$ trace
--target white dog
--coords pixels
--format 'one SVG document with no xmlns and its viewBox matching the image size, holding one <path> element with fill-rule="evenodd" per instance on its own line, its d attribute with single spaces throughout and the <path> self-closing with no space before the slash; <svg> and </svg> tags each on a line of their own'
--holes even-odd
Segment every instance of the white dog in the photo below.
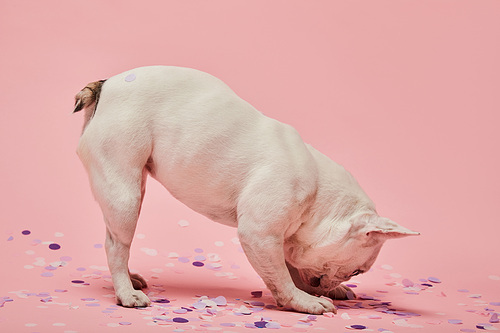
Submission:
<svg viewBox="0 0 500 333">
<path fill-rule="evenodd" d="M 102 210 L 107 229 L 106 252 L 118 302 L 127 307 L 148 306 L 151 300 L 139 289 L 146 287 L 146 281 L 138 274 L 130 274 L 128 267 L 129 252 L 144 195 L 146 179 L 148 174 L 165 186 L 173 196 L 194 210 L 217 222 L 237 228 L 242 246 L 250 262 L 272 293 L 278 305 L 313 314 L 336 311 L 330 299 L 316 295 L 342 299 L 350 289 L 340 284 L 370 269 L 386 239 L 418 234 L 376 214 L 374 205 L 355 180 L 346 170 L 304 142 L 294 128 L 263 115 L 239 97 L 227 86 L 215 77 L 193 69 L 157 66 L 135 69 L 104 80 L 91 83 L 76 95 L 75 112 L 85 109 L 85 124 L 77 152 L 89 175 L 92 190 Z"/>
</svg>

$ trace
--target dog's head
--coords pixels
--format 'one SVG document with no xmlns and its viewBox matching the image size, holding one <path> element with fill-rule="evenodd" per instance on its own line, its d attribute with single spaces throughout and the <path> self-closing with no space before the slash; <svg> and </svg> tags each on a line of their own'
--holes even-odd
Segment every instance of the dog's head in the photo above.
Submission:
<svg viewBox="0 0 500 333">
<path fill-rule="evenodd" d="M 347 281 L 354 276 L 367 272 L 374 263 L 383 244 L 387 239 L 403 237 L 413 235 L 419 235 L 419 233 L 409 230 L 386 218 L 379 217 L 375 214 L 365 214 L 329 225 L 324 222 L 307 235 L 298 233 L 296 237 L 292 237 L 285 244 L 286 261 L 291 275 L 297 287 L 309 293 L 328 296 L 337 287 L 343 282 Z"/>
</svg>

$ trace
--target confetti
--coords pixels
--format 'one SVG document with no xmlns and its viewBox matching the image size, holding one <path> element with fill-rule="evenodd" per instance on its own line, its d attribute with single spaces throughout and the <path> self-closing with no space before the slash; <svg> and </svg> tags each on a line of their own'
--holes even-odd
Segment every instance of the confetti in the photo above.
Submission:
<svg viewBox="0 0 500 333">
<path fill-rule="evenodd" d="M 441 283 L 441 280 L 439 278 L 433 277 L 428 277 L 428 281 L 432 282 L 433 283 Z"/>
<path fill-rule="evenodd" d="M 349 326 L 345 326 L 345 328 L 355 330 L 363 330 L 367 328 L 366 326 L 362 325 L 347 325 Z"/>
<path fill-rule="evenodd" d="M 24 230 L 20 233 L 22 233 L 22 235 L 30 235 L 31 233 L 31 231 L 29 230 Z"/>
<path fill-rule="evenodd" d="M 181 227 L 185 227 L 189 226 L 189 222 L 185 220 L 180 220 L 178 223 L 179 226 Z"/>
<path fill-rule="evenodd" d="M 136 79 L 136 75 L 133 73 L 130 74 L 125 77 L 125 81 L 127 82 L 131 82 L 135 80 Z"/>
<path fill-rule="evenodd" d="M 59 244 L 55 243 L 51 243 L 49 246 L 50 249 L 53 250 L 58 250 L 62 247 Z"/>
<path fill-rule="evenodd" d="M 185 323 L 189 322 L 189 320 L 181 317 L 176 317 L 172 319 L 173 322 L 180 323 Z"/>
</svg>

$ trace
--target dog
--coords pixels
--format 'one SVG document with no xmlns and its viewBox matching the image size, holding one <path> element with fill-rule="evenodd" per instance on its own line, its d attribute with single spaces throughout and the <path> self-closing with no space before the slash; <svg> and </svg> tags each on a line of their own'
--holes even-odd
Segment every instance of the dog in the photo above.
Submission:
<svg viewBox="0 0 500 333">
<path fill-rule="evenodd" d="M 84 128 L 78 144 L 77 153 L 88 173 L 92 191 L 102 210 L 106 227 L 106 253 L 118 304 L 127 307 L 144 307 L 150 305 L 150 299 L 140 290 L 148 285 L 142 276 L 130 273 L 128 268 L 129 252 L 144 195 L 148 175 L 160 182 L 173 196 L 195 211 L 214 221 L 237 228 L 238 237 L 249 261 L 271 292 L 278 306 L 312 314 L 337 311 L 331 299 L 345 299 L 351 290 L 340 283 L 369 270 L 387 239 L 419 234 L 377 215 L 374 204 L 349 172 L 303 141 L 294 128 L 264 115 L 238 96 L 222 81 L 206 73 L 194 69 L 166 66 L 152 66 L 133 69 L 105 80 L 90 83 L 76 95 L 74 112 L 85 110 Z"/>
</svg>

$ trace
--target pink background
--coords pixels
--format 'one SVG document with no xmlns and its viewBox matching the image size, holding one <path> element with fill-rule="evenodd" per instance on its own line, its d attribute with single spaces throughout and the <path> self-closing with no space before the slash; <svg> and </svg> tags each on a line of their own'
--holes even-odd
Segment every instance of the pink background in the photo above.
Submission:
<svg viewBox="0 0 500 333">
<path fill-rule="evenodd" d="M 464 311 L 468 308 L 483 311 L 483 303 L 500 302 L 499 200 L 500 196 L 499 126 L 500 122 L 500 1 L 159 1 L 2 1 L 0 5 L 0 143 L 1 154 L 0 297 L 12 297 L 0 310 L 0 326 L 16 332 L 44 332 L 104 330 L 118 321 L 81 303 L 79 309 L 69 310 L 67 305 L 43 305 L 36 296 L 23 297 L 20 293 L 52 292 L 57 288 L 67 289 L 58 302 L 76 305 L 85 297 L 101 297 L 103 287 L 111 286 L 105 276 L 86 288 L 75 288 L 71 280 L 82 276 L 75 268 L 106 265 L 104 250 L 94 246 L 103 242 L 104 228 L 98 208 L 91 195 L 84 170 L 75 153 L 82 124 L 82 114 L 71 115 L 74 95 L 88 82 L 104 78 L 138 66 L 162 64 L 197 68 L 221 78 L 246 100 L 267 115 L 294 126 L 306 141 L 351 171 L 377 205 L 379 213 L 423 234 L 419 237 L 387 242 L 372 272 L 360 277 L 357 292 L 369 294 L 407 277 L 413 281 L 435 275 L 443 281 L 435 291 L 409 296 L 400 288 L 393 292 L 399 306 L 423 315 L 407 321 L 424 326 L 426 332 L 455 332 L 489 320 L 485 314 Z M 233 229 L 212 223 L 173 200 L 165 190 L 151 179 L 137 233 L 145 236 L 134 241 L 131 265 L 151 281 L 164 284 L 166 298 L 174 294 L 185 305 L 196 295 L 248 298 L 249 292 L 264 287 L 239 250 Z M 189 257 L 197 247 L 219 254 L 225 266 L 238 265 L 232 278 L 216 276 L 213 271 L 182 264 L 166 256 L 172 251 Z M 380 322 L 321 318 L 312 326 L 288 329 L 339 328 L 360 322 L 376 331 L 380 326 L 398 333 L 423 329 L 399 327 L 392 322 L 394 316 L 384 315 Z M 52 262 L 62 256 L 73 257 L 66 267 L 58 268 L 53 277 L 41 277 L 45 266 L 32 265 L 39 258 Z M 149 329 L 138 310 L 119 309 L 121 318 L 134 324 L 119 329 Z M 271 310 L 266 315 L 284 323 L 295 315 Z M 475 299 L 456 291 L 463 288 L 483 297 Z M 463 318 L 461 327 L 447 323 L 449 318 Z M 113 305 L 113 298 L 100 298 L 101 307 Z M 54 252 L 47 247 L 50 242 L 57 242 L 62 248 Z M 199 322 L 179 329 L 202 330 Z M 178 220 L 189 220 L 189 227 L 179 227 Z M 163 267 L 158 279 L 151 269 Z M 157 256 L 147 255 L 147 249 L 157 249 Z M 385 273 L 381 265 L 394 267 Z M 28 228 L 32 235 L 20 234 Z M 164 266 L 171 260 L 175 268 Z M 43 244 L 33 245 L 38 238 Z"/>
</svg>

